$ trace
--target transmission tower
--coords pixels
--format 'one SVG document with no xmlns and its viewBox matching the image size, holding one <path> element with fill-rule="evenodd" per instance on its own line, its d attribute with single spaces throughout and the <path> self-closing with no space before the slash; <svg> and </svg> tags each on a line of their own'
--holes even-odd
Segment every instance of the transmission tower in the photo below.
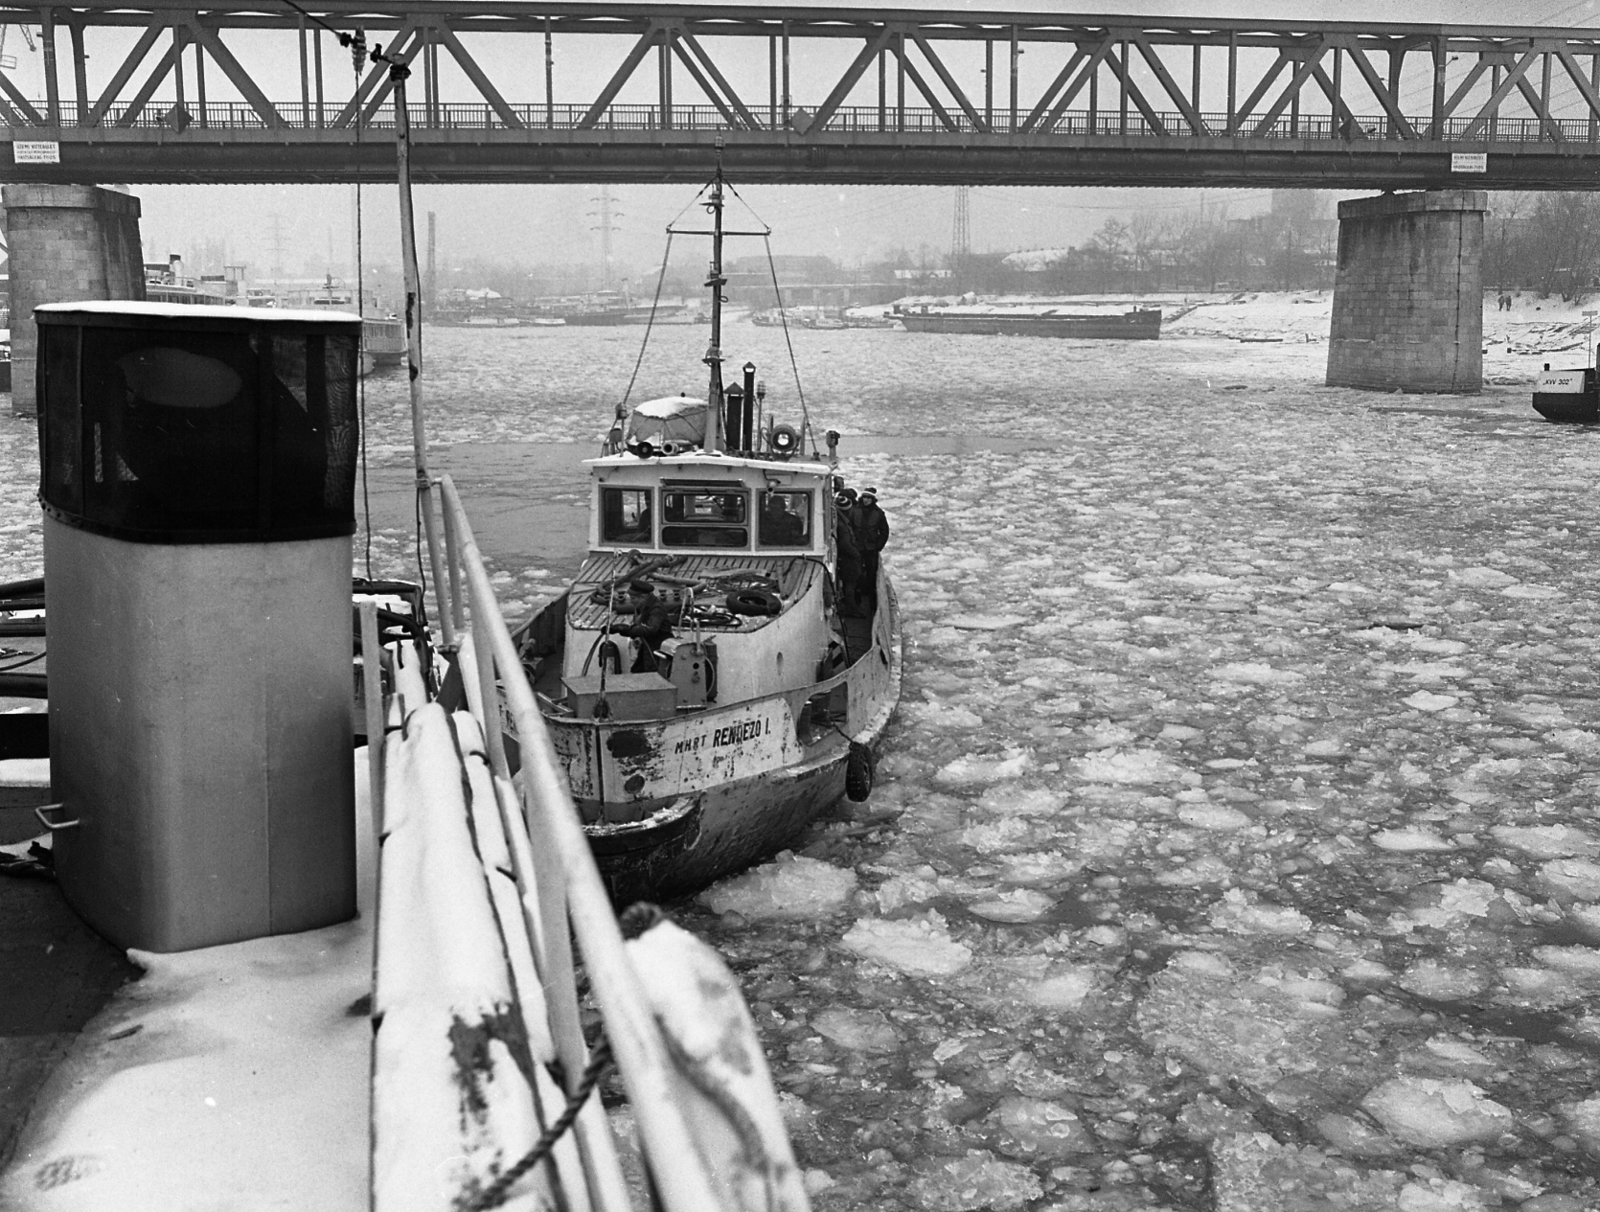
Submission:
<svg viewBox="0 0 1600 1212">
<path fill-rule="evenodd" d="M 956 186 L 954 205 L 951 254 L 953 260 L 965 260 L 970 254 L 970 235 L 969 186 Z"/>
<path fill-rule="evenodd" d="M 596 206 L 598 210 L 588 212 L 589 216 L 598 220 L 597 225 L 591 229 L 600 233 L 602 269 L 602 289 L 611 290 L 612 282 L 612 238 L 615 227 L 615 219 L 623 213 L 614 208 L 608 187 L 602 186 L 600 197 L 591 200 Z"/>
<path fill-rule="evenodd" d="M 271 223 L 271 240 L 269 245 L 274 282 L 281 281 L 284 275 L 284 259 L 285 249 L 282 225 L 282 214 L 272 212 L 269 216 Z"/>
</svg>

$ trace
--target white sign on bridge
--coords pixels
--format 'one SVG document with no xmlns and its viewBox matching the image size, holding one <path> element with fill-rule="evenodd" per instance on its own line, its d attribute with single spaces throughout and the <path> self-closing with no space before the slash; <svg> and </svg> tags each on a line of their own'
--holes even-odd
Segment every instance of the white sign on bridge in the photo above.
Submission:
<svg viewBox="0 0 1600 1212">
<path fill-rule="evenodd" d="M 59 142 L 55 141 L 19 141 L 12 143 L 15 164 L 60 164 Z"/>
<path fill-rule="evenodd" d="M 1455 173 L 1487 173 L 1487 153 L 1452 153 L 1451 171 Z"/>
</svg>

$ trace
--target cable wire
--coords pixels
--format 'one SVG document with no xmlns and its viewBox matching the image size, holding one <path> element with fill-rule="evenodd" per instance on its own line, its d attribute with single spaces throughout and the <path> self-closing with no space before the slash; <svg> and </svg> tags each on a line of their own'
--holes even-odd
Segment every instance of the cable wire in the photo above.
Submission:
<svg viewBox="0 0 1600 1212">
<path fill-rule="evenodd" d="M 647 347 L 660 299 L 668 266 L 674 233 L 669 225 L 667 232 L 667 242 L 652 304 L 636 363 L 621 402 L 618 407 L 618 417 L 623 415 L 638 375 Z"/>
</svg>

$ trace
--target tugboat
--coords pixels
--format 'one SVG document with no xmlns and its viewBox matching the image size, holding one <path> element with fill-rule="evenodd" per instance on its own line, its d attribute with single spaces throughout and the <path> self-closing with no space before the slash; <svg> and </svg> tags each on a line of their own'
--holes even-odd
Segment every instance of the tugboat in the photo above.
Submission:
<svg viewBox="0 0 1600 1212">
<path fill-rule="evenodd" d="M 589 552 L 572 586 L 519 628 L 514 636 L 602 874 L 616 903 L 689 891 L 775 851 L 843 795 L 865 800 L 872 787 L 875 747 L 897 703 L 901 679 L 901 630 L 893 588 L 884 570 L 857 584 L 841 566 L 837 528 L 852 526 L 837 469 L 838 434 L 829 432 L 821 455 L 807 415 L 798 428 L 761 418 L 767 394 L 747 363 L 741 381 L 724 387 L 721 314 L 724 183 L 719 169 L 704 205 L 712 220 L 711 312 L 708 395 L 664 397 L 619 412 L 598 458 L 586 461 L 592 476 Z"/>
<path fill-rule="evenodd" d="M 1594 367 L 1552 371 L 1549 363 L 1545 363 L 1543 370 L 1536 379 L 1532 400 L 1533 407 L 1541 415 L 1550 421 L 1589 424 L 1600 422 L 1600 394 L 1597 390 L 1596 371 Z"/>
</svg>

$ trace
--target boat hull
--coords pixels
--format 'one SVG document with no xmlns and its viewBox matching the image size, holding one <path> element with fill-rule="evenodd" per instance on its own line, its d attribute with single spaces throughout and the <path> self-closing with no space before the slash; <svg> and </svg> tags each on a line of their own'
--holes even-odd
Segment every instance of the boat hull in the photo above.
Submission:
<svg viewBox="0 0 1600 1212">
<path fill-rule="evenodd" d="M 693 891 L 776 851 L 845 796 L 847 751 L 841 751 L 821 761 L 713 786 L 694 796 L 663 806 L 644 829 L 634 833 L 592 826 L 587 830 L 596 861 L 613 901 L 620 906 L 642 899 L 664 898 Z"/>
<path fill-rule="evenodd" d="M 1532 400 L 1533 407 L 1542 416 L 1551 421 L 1568 423 L 1593 424 L 1600 421 L 1600 392 L 1597 388 L 1595 368 L 1584 368 L 1551 371 L 1547 368 L 1536 379 Z"/>
<path fill-rule="evenodd" d="M 901 639 L 897 605 L 888 577 L 880 571 L 879 608 L 872 622 L 871 643 L 861 657 L 839 674 L 796 691 L 755 698 L 661 720 L 585 720 L 547 711 L 545 721 L 610 894 L 617 904 L 690 892 L 779 850 L 846 794 L 850 762 L 868 762 L 898 702 L 901 678 Z M 803 705 L 817 696 L 843 690 L 844 719 L 810 724 Z"/>
<path fill-rule="evenodd" d="M 898 317 L 907 331 L 985 335 L 1015 335 L 1083 339 L 1159 339 L 1162 314 L 1159 310 L 1138 310 L 1117 315 L 1051 314 L 1033 313 L 901 313 Z"/>
</svg>

